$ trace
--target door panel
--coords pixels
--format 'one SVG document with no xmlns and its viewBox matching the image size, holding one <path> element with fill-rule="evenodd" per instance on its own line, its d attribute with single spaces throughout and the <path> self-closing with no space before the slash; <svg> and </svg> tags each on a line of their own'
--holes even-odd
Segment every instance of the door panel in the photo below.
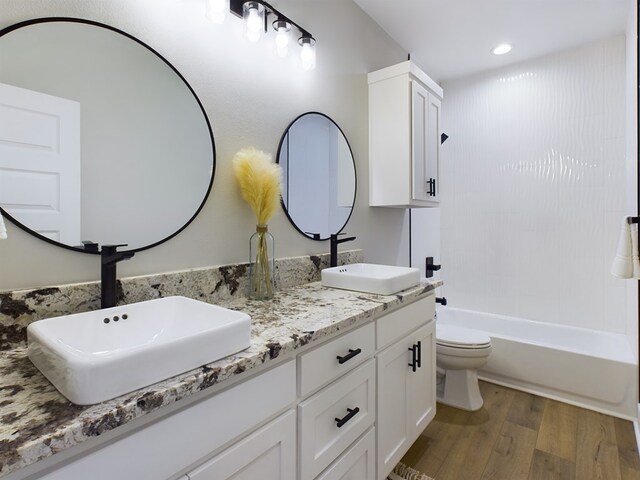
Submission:
<svg viewBox="0 0 640 480">
<path fill-rule="evenodd" d="M 81 245 L 80 216 L 80 106 L 78 102 L 0 83 L 0 205 L 13 217 L 42 235 L 72 245 Z"/>
</svg>

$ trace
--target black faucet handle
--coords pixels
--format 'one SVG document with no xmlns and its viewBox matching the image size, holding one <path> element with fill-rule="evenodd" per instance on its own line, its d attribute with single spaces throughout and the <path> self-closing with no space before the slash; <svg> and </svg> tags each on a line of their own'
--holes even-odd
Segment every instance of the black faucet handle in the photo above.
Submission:
<svg viewBox="0 0 640 480">
<path fill-rule="evenodd" d="M 441 265 L 438 265 L 434 264 L 434 258 L 432 257 L 426 257 L 425 268 L 425 274 L 426 278 L 430 278 L 433 277 L 433 272 L 441 269 Z"/>
<path fill-rule="evenodd" d="M 82 241 L 82 247 L 85 251 L 93 253 L 99 253 L 99 244 L 95 242 L 91 241 L 87 241 L 86 240 Z"/>
<path fill-rule="evenodd" d="M 116 253 L 117 249 L 121 247 L 125 247 L 129 245 L 127 244 L 119 244 L 115 245 L 103 245 L 101 251 L 108 254 Z"/>
</svg>

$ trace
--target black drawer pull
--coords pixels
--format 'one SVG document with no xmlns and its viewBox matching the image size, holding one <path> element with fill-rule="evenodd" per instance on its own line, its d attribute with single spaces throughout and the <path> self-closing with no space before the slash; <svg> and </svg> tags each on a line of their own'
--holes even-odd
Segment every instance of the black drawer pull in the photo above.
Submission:
<svg viewBox="0 0 640 480">
<path fill-rule="evenodd" d="M 417 345 L 414 344 L 411 348 L 407 349 L 412 352 L 412 363 L 409 363 L 408 366 L 412 367 L 412 371 L 416 373 L 418 365 L 417 352 Z"/>
<path fill-rule="evenodd" d="M 339 364 L 343 364 L 361 353 L 363 351 L 359 348 L 358 348 L 354 350 L 353 349 L 349 349 L 349 353 L 347 355 L 343 356 L 339 356 L 335 357 L 338 359 Z"/>
<path fill-rule="evenodd" d="M 356 415 L 358 414 L 360 410 L 359 407 L 355 407 L 357 408 L 351 409 L 347 408 L 348 414 L 344 417 L 342 419 L 338 418 L 334 418 L 337 423 L 337 427 L 340 428 L 346 424 L 349 421 Z"/>
<path fill-rule="evenodd" d="M 421 368 L 421 341 L 418 341 L 417 344 L 417 367 L 420 368 Z"/>
</svg>

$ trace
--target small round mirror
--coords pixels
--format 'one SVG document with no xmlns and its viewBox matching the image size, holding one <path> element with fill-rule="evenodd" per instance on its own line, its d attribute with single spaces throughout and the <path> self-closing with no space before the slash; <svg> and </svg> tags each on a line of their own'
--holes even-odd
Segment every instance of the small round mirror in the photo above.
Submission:
<svg viewBox="0 0 640 480">
<path fill-rule="evenodd" d="M 331 234 L 337 234 L 344 228 L 352 213 L 356 194 L 356 175 L 354 158 L 348 142 L 343 132 L 332 119 L 322 113 L 310 112 L 297 117 L 289 126 L 283 135 L 278 150 L 277 161 L 281 166 L 283 174 L 282 203 L 288 218 L 300 233 L 314 240 L 327 240 Z"/>
</svg>

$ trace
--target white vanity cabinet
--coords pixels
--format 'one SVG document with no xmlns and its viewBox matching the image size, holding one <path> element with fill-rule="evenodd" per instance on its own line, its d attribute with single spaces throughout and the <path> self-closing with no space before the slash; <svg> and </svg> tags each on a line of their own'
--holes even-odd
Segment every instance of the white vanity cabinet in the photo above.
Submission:
<svg viewBox="0 0 640 480">
<path fill-rule="evenodd" d="M 299 353 L 288 354 L 277 365 L 216 393 L 196 399 L 185 405 L 173 404 L 163 415 L 151 414 L 137 426 L 129 425 L 129 431 L 98 446 L 90 447 L 67 463 L 43 471 L 36 477 L 27 472 L 9 479 L 38 478 L 42 480 L 86 480 L 89 471 L 93 480 L 129 479 L 148 480 L 363 480 L 384 479 L 435 415 L 435 296 L 432 292 L 419 300 L 401 306 L 358 327 L 336 335 L 323 343 L 302 348 Z"/>
<path fill-rule="evenodd" d="M 403 207 L 437 207 L 440 200 L 440 180 L 439 173 L 441 128 L 440 123 L 441 101 L 443 97 L 443 89 L 409 60 L 384 69 L 369 73 L 368 78 L 369 86 L 370 206 Z"/>
<path fill-rule="evenodd" d="M 377 419 L 377 480 L 384 480 L 433 418 L 436 410 L 435 355 L 435 346 L 434 295 L 379 319 L 379 342 L 385 346 L 389 339 L 403 331 L 412 331 L 377 353 L 378 414 Z M 385 328 L 390 324 L 396 324 L 396 329 L 392 330 Z M 420 325 L 417 330 L 410 330 L 417 325 Z"/>
</svg>

